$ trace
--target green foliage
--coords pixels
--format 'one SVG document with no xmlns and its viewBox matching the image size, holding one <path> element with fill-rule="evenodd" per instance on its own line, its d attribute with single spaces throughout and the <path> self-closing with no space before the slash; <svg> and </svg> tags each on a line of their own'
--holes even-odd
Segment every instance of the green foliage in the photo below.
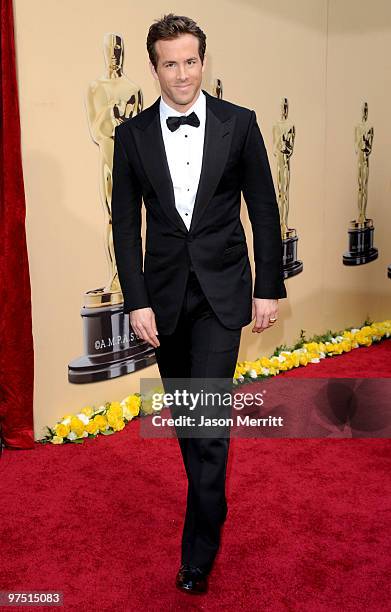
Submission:
<svg viewBox="0 0 391 612">
<path fill-rule="evenodd" d="M 291 350 L 292 351 L 302 347 L 304 343 L 308 342 L 308 341 L 305 336 L 305 330 L 301 329 L 300 334 L 299 340 L 294 344 L 294 346 L 287 350 Z"/>
<path fill-rule="evenodd" d="M 277 356 L 281 353 L 279 352 L 290 350 L 286 344 L 282 344 L 282 345 L 277 346 L 275 350 L 271 356 Z"/>
</svg>

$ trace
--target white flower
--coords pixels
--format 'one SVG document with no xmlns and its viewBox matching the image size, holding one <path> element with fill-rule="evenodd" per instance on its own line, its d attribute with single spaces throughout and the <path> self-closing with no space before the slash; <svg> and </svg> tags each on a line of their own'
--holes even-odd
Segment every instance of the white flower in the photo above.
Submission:
<svg viewBox="0 0 391 612">
<path fill-rule="evenodd" d="M 100 406 L 95 410 L 94 415 L 98 414 L 105 411 L 106 409 L 107 408 L 103 405 Z"/>
<path fill-rule="evenodd" d="M 325 359 L 326 355 L 322 350 L 320 353 L 319 351 L 319 357 L 323 359 L 324 357 Z"/>
<path fill-rule="evenodd" d="M 76 433 L 73 431 L 71 431 L 67 436 L 68 439 L 72 441 L 76 439 L 77 437 Z"/>
<path fill-rule="evenodd" d="M 338 343 L 336 339 L 335 338 L 331 338 L 331 343 L 335 344 Z"/>
<path fill-rule="evenodd" d="M 352 332 L 350 333 L 355 333 L 361 330 L 357 328 L 354 328 L 350 330 Z"/>
<path fill-rule="evenodd" d="M 336 340 L 340 342 L 340 341 L 344 340 L 343 336 L 339 335 L 338 334 L 335 338 Z"/>
<path fill-rule="evenodd" d="M 248 373 L 250 377 L 255 378 L 257 378 L 257 374 L 255 370 L 254 369 L 250 369 Z"/>
<path fill-rule="evenodd" d="M 61 423 L 66 425 L 70 424 L 71 420 L 71 419 L 72 418 L 68 417 L 61 422 Z"/>
<path fill-rule="evenodd" d="M 309 361 L 312 363 L 319 363 L 320 361 L 320 359 L 318 358 L 313 358 Z"/>
<path fill-rule="evenodd" d="M 265 367 L 262 367 L 262 373 L 265 375 L 269 375 L 270 371 L 271 370 Z"/>
<path fill-rule="evenodd" d="M 84 425 L 87 425 L 89 422 L 89 417 L 83 413 L 78 413 L 76 416 L 82 421 Z"/>
<path fill-rule="evenodd" d="M 84 431 L 82 435 L 82 437 L 88 437 L 88 432 L 86 431 Z"/>
<path fill-rule="evenodd" d="M 244 380 L 244 376 L 243 375 L 239 375 L 238 380 L 241 382 L 245 381 Z"/>
<path fill-rule="evenodd" d="M 280 354 L 277 358 L 279 362 L 283 362 L 286 361 L 286 357 L 284 355 Z"/>
</svg>

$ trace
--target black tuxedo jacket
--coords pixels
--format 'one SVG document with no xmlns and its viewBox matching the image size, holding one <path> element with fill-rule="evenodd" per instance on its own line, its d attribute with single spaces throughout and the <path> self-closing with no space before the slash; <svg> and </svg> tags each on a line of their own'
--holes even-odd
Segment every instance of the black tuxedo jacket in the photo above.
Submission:
<svg viewBox="0 0 391 612">
<path fill-rule="evenodd" d="M 113 161 L 112 210 L 113 241 L 120 284 L 124 298 L 123 312 L 128 313 L 133 310 L 150 306 L 154 310 L 158 331 L 166 335 L 173 332 L 179 316 L 191 261 L 205 295 L 221 323 L 231 329 L 245 326 L 252 321 L 252 296 L 260 298 L 283 298 L 287 296 L 283 278 L 282 247 L 279 212 L 266 150 L 254 111 L 214 97 L 202 90 L 206 97 L 206 119 L 202 169 L 189 231 L 175 206 L 174 192 L 161 131 L 159 107 L 160 97 L 148 108 L 115 128 Z M 245 234 L 240 218 L 241 190 L 246 203 L 252 227 L 255 268 L 254 292 Z M 144 262 L 141 235 L 141 213 L 142 199 L 146 208 L 146 240 Z"/>
</svg>

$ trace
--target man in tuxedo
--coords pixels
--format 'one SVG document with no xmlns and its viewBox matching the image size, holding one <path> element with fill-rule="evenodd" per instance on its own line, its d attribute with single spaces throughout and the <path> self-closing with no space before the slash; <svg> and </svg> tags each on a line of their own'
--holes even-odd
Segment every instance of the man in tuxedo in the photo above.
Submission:
<svg viewBox="0 0 391 612">
<path fill-rule="evenodd" d="M 155 347 L 156 359 L 162 379 L 232 379 L 235 371 L 242 328 L 255 318 L 253 333 L 262 332 L 277 321 L 278 299 L 286 297 L 283 275 L 280 219 L 267 154 L 254 111 L 214 97 L 200 87 L 205 66 L 206 36 L 191 18 L 170 13 L 150 26 L 147 41 L 151 72 L 160 85 L 161 95 L 150 107 L 116 127 L 114 144 L 112 210 L 113 237 L 118 273 L 124 299 L 123 313 L 130 313 L 130 324 L 137 335 Z M 176 585 L 186 592 L 199 593 L 207 591 L 208 576 L 220 544 L 220 531 L 227 514 L 225 484 L 229 437 L 183 437 L 178 438 L 188 481 L 187 505 L 182 537 L 181 565 L 176 578 Z M 252 227 L 255 268 L 254 290 L 244 230 L 240 219 L 241 191 L 246 202 Z M 142 199 L 146 208 L 146 241 L 144 262 L 141 235 L 141 211 Z"/>
</svg>

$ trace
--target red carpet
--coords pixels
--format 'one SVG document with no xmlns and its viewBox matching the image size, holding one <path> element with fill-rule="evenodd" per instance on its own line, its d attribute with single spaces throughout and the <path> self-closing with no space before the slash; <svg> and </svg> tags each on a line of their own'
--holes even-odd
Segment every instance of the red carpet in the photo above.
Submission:
<svg viewBox="0 0 391 612">
<path fill-rule="evenodd" d="M 58 590 L 64 593 L 64 610 L 87 611 L 233 610 L 300 611 L 391 611 L 391 445 L 388 439 L 232 439 L 228 471 L 227 488 L 229 511 L 223 534 L 222 547 L 211 575 L 209 594 L 197 597 L 181 593 L 173 586 L 179 562 L 180 539 L 185 505 L 186 480 L 176 439 L 139 439 L 139 420 L 135 420 L 121 432 L 89 441 L 82 445 L 38 446 L 32 451 L 5 451 L 0 463 L 2 544 L 0 558 L 0 590 Z M 364 376 L 391 377 L 391 340 L 296 370 L 282 376 Z"/>
</svg>

